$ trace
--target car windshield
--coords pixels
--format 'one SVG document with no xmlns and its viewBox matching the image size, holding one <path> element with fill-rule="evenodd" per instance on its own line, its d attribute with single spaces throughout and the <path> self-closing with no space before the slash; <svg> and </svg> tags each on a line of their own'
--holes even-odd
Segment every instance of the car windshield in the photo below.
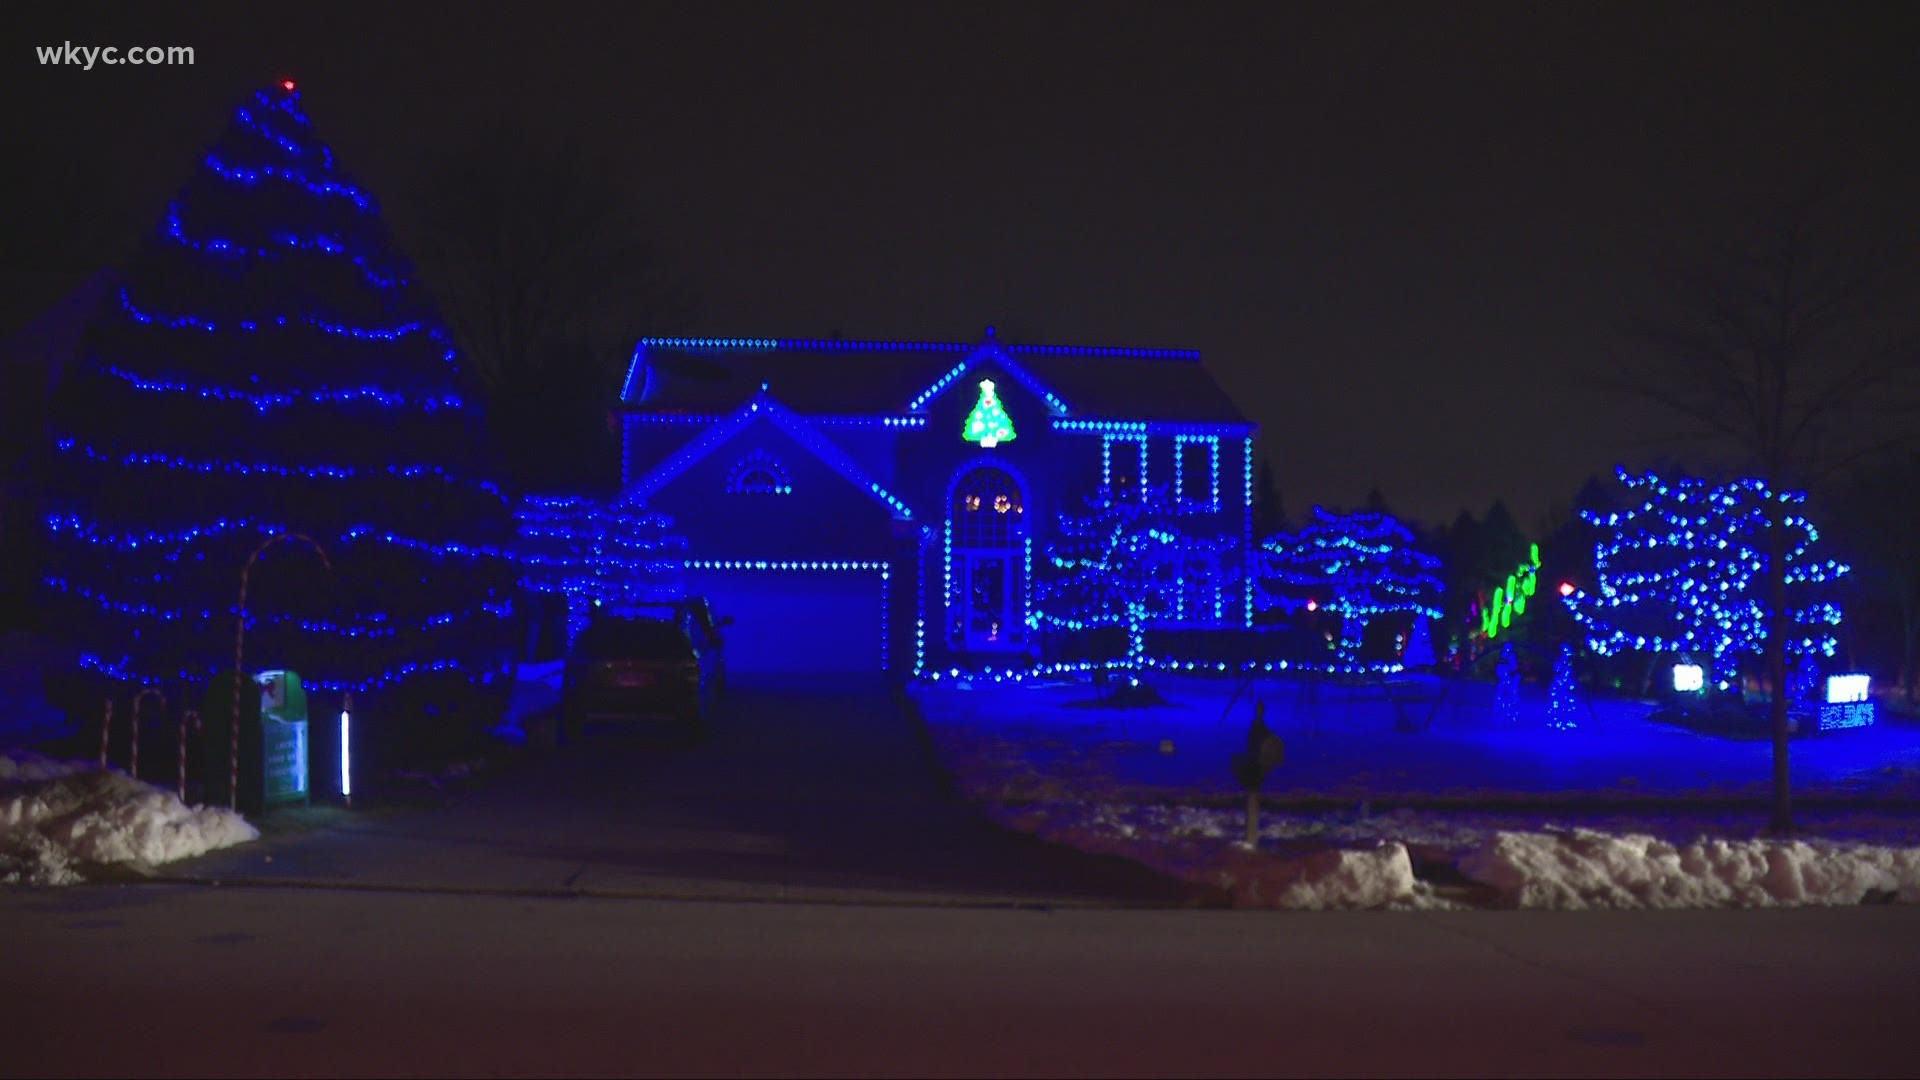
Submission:
<svg viewBox="0 0 1920 1080">
<path fill-rule="evenodd" d="M 582 634 L 576 646 L 577 655 L 590 659 L 665 658 L 682 658 L 692 656 L 693 649 L 688 637 L 679 627 L 667 622 L 650 619 L 602 619 L 591 623 Z"/>
</svg>

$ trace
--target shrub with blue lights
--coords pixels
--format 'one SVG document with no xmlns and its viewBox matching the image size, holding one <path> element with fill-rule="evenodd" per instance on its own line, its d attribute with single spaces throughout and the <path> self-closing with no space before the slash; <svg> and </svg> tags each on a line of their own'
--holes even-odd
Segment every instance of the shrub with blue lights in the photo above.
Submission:
<svg viewBox="0 0 1920 1080">
<path fill-rule="evenodd" d="M 1770 601 L 1765 592 L 1770 508 L 1781 516 L 1787 533 L 1783 546 L 1788 597 L 1788 654 L 1833 656 L 1842 612 L 1825 587 L 1849 571 L 1844 564 L 1814 557 L 1821 534 L 1803 514 L 1804 493 L 1775 492 L 1756 478 L 1720 483 L 1689 477 L 1666 480 L 1651 473 L 1635 475 L 1620 469 L 1617 475 L 1628 492 L 1624 511 L 1582 514 L 1604 534 L 1595 551 L 1595 589 L 1575 591 L 1566 599 L 1574 616 L 1588 632 L 1590 649 L 1603 656 L 1632 650 L 1686 654 L 1708 668 L 1706 685 L 1720 689 L 1731 687 L 1740 657 L 1759 655 L 1766 638 Z"/>
<path fill-rule="evenodd" d="M 1430 619 L 1440 615 L 1437 603 L 1442 587 L 1438 577 L 1439 559 L 1414 549 L 1412 534 L 1392 515 L 1373 512 L 1338 514 L 1317 505 L 1303 528 L 1266 539 L 1255 556 L 1254 569 L 1262 611 L 1331 613 L 1342 621 L 1336 656 L 1342 666 L 1356 665 L 1369 621 L 1384 614 L 1411 614 Z"/>
<path fill-rule="evenodd" d="M 247 96 L 129 267 L 124 288 L 90 326 L 81 359 L 61 386 L 50 427 L 48 623 L 71 635 L 86 666 L 110 677 L 142 681 L 199 680 L 232 665 L 240 574 L 251 552 L 277 534 L 303 532 L 326 549 L 331 571 L 303 544 L 272 545 L 250 573 L 248 666 L 292 666 L 313 689 L 374 691 L 435 670 L 480 678 L 499 655 L 509 613 L 508 507 L 487 466 L 474 391 L 439 320 L 393 247 L 371 196 L 343 175 L 314 131 L 291 82 Z"/>
</svg>

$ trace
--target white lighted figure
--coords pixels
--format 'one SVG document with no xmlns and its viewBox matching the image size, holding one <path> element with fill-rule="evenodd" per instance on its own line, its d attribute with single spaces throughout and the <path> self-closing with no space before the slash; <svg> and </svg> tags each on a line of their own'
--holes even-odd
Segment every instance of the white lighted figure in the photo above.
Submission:
<svg viewBox="0 0 1920 1080">
<path fill-rule="evenodd" d="M 1844 674 L 1830 676 L 1827 681 L 1826 703 L 1833 704 L 1864 702 L 1869 701 L 1870 676 L 1866 674 Z"/>
<path fill-rule="evenodd" d="M 1673 689 L 1678 692 L 1698 692 L 1704 690 L 1704 669 L 1698 664 L 1675 664 L 1672 669 L 1672 681 Z"/>
</svg>

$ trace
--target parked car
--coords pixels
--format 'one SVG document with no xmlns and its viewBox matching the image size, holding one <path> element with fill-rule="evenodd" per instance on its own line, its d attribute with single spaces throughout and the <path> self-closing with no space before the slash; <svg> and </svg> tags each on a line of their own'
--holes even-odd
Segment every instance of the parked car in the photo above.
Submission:
<svg viewBox="0 0 1920 1080">
<path fill-rule="evenodd" d="M 678 622 L 620 614 L 595 616 L 580 633 L 565 664 L 562 683 L 559 737 L 562 742 L 578 737 L 590 719 L 667 719 L 697 739 L 704 734 L 706 706 L 710 700 L 706 671 L 691 636 Z"/>
<path fill-rule="evenodd" d="M 684 599 L 621 604 L 618 608 L 604 609 L 608 614 L 649 618 L 672 622 L 682 627 L 692 642 L 701 662 L 703 686 L 709 699 L 716 700 L 724 694 L 726 684 L 725 643 L 722 630 L 734 622 L 730 616 L 716 616 L 707 597 L 689 597 Z"/>
</svg>

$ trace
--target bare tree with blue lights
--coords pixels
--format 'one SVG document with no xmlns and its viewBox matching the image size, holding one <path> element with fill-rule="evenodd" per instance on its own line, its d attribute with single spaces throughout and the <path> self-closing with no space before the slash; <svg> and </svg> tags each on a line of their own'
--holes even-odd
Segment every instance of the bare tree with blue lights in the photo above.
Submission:
<svg viewBox="0 0 1920 1080">
<path fill-rule="evenodd" d="M 1036 624 L 1077 631 L 1111 626 L 1127 628 L 1129 664 L 1144 660 L 1144 629 L 1152 623 L 1175 622 L 1225 624 L 1239 578 L 1234 557 L 1239 548 L 1233 536 L 1196 536 L 1183 532 L 1181 515 L 1164 488 L 1149 488 L 1137 497 L 1125 493 L 1090 496 L 1085 514 L 1061 514 L 1057 539 L 1047 549 L 1048 572 L 1036 583 Z"/>
<path fill-rule="evenodd" d="M 1697 256 L 1680 261 L 1669 275 L 1644 275 L 1652 291 L 1625 350 L 1611 358 L 1603 383 L 1612 389 L 1659 405 L 1674 419 L 1674 434 L 1696 440 L 1708 456 L 1756 478 L 1770 490 L 1820 490 L 1841 472 L 1888 450 L 1912 446 L 1920 400 L 1920 309 L 1912 231 L 1888 227 L 1886 208 L 1817 188 L 1799 192 L 1720 235 L 1702 238 Z M 1773 828 L 1792 829 L 1788 705 L 1790 610 L 1787 550 L 1796 532 L 1785 520 L 1795 513 L 1786 501 L 1769 500 L 1760 509 L 1774 527 L 1760 546 L 1764 578 L 1754 588 L 1755 600 L 1773 624 L 1765 637 L 1764 666 L 1772 692 Z"/>
<path fill-rule="evenodd" d="M 1602 656 L 1632 650 L 1691 655 L 1707 669 L 1707 688 L 1727 690 L 1736 682 L 1741 660 L 1762 655 L 1771 626 L 1771 604 L 1765 574 L 1779 528 L 1786 531 L 1785 543 L 1778 545 L 1785 561 L 1787 652 L 1833 656 L 1842 610 L 1819 587 L 1848 572 L 1845 564 L 1813 557 L 1821 534 L 1803 514 L 1804 494 L 1772 492 L 1763 482 L 1751 479 L 1722 483 L 1686 477 L 1671 480 L 1621 470 L 1618 475 L 1628 494 L 1626 510 L 1605 514 L 1587 513 L 1588 521 L 1605 532 L 1595 551 L 1595 588 L 1575 592 L 1566 599 L 1574 616 L 1588 632 L 1588 646 Z"/>
<path fill-rule="evenodd" d="M 1360 670 L 1359 652 L 1370 620 L 1382 615 L 1410 614 L 1429 619 L 1441 616 L 1437 603 L 1443 587 L 1437 576 L 1440 560 L 1414 548 L 1411 532 L 1390 514 L 1368 512 L 1337 514 L 1316 505 L 1308 522 L 1299 530 L 1268 538 L 1255 556 L 1254 571 L 1265 611 L 1325 610 L 1342 619 L 1336 660 L 1343 669 Z"/>
</svg>

